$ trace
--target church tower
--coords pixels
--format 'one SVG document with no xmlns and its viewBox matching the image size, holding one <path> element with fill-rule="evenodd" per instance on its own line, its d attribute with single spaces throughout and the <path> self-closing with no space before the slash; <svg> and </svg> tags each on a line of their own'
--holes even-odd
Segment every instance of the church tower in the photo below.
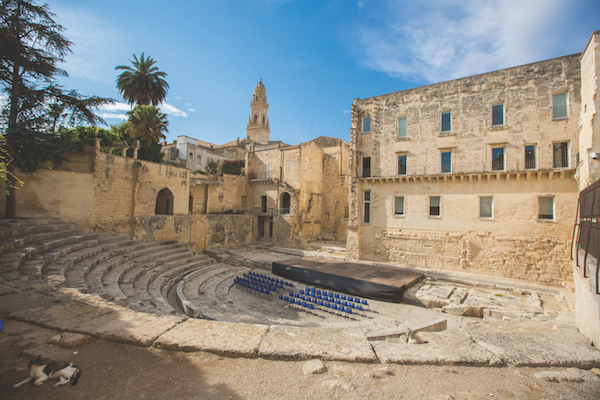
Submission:
<svg viewBox="0 0 600 400">
<path fill-rule="evenodd" d="M 270 141 L 270 134 L 269 121 L 267 116 L 268 106 L 266 96 L 266 90 L 261 80 L 254 89 L 253 99 L 251 103 L 251 115 L 250 115 L 247 127 L 247 139 L 253 142 L 265 143 Z"/>
</svg>

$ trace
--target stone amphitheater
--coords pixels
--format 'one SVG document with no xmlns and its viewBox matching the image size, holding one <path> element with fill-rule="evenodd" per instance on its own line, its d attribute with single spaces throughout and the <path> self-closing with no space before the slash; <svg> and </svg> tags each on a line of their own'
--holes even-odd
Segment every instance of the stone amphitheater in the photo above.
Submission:
<svg viewBox="0 0 600 400">
<path fill-rule="evenodd" d="M 0 316 L 30 322 L 50 328 L 139 345 L 190 351 L 208 351 L 233 356 L 296 359 L 318 358 L 347 361 L 439 364 L 514 365 L 570 365 L 588 368 L 600 366 L 600 353 L 586 342 L 574 326 L 572 294 L 558 289 L 482 277 L 465 277 L 429 272 L 428 278 L 408 290 L 405 303 L 395 304 L 372 301 L 369 310 L 352 318 L 318 311 L 305 312 L 243 290 L 234 284 L 234 278 L 250 270 L 268 274 L 273 261 L 305 256 L 343 257 L 343 247 L 317 246 L 313 252 L 288 249 L 273 249 L 257 244 L 233 250 L 213 250 L 201 255 L 191 249 L 194 245 L 171 242 L 145 242 L 104 233 L 89 233 L 77 225 L 54 220 L 31 220 L 5 220 L 0 223 Z M 417 328 L 429 342 L 428 347 L 402 345 L 399 339 L 408 327 Z"/>
</svg>

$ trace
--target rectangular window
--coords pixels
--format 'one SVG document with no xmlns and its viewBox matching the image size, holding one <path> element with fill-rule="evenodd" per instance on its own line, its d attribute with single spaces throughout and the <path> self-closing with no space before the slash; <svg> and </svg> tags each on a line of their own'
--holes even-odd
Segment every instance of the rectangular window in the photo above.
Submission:
<svg viewBox="0 0 600 400">
<path fill-rule="evenodd" d="M 407 136 L 407 122 L 406 118 L 401 118 L 399 119 L 398 120 L 398 127 L 397 136 L 398 138 L 402 138 Z"/>
<path fill-rule="evenodd" d="M 369 117 L 364 117 L 362 120 L 362 133 L 370 133 L 371 127 L 371 118 Z"/>
<path fill-rule="evenodd" d="M 370 177 L 371 175 L 370 161 L 370 157 L 363 157 L 362 162 L 362 177 Z"/>
<path fill-rule="evenodd" d="M 363 223 L 367 224 L 370 223 L 370 191 L 364 191 L 363 194 Z"/>
<path fill-rule="evenodd" d="M 197 155 L 197 164 L 201 164 L 201 155 Z"/>
<path fill-rule="evenodd" d="M 286 163 L 286 172 L 290 172 L 291 170 L 291 160 L 287 160 Z"/>
<path fill-rule="evenodd" d="M 568 142 L 558 142 L 553 144 L 553 162 L 554 168 L 565 168 L 569 166 L 568 159 Z"/>
<path fill-rule="evenodd" d="M 269 179 L 271 176 L 272 167 L 271 163 L 267 163 L 266 165 L 265 178 Z"/>
<path fill-rule="evenodd" d="M 406 175 L 407 171 L 407 156 L 405 155 L 399 155 L 398 158 L 398 175 Z"/>
<path fill-rule="evenodd" d="M 567 98 L 567 93 L 553 94 L 553 119 L 563 119 L 568 117 Z"/>
<path fill-rule="evenodd" d="M 448 152 L 442 152 L 441 155 L 441 172 L 444 173 L 451 173 L 452 171 L 452 152 L 450 151 Z"/>
<path fill-rule="evenodd" d="M 441 112 L 441 132 L 450 132 L 451 130 L 451 111 Z"/>
<path fill-rule="evenodd" d="M 538 197 L 539 203 L 539 219 L 550 220 L 554 220 L 554 196 L 550 196 L 546 197 Z"/>
<path fill-rule="evenodd" d="M 503 171 L 505 168 L 505 164 L 504 147 L 499 147 L 501 148 L 493 148 L 492 151 L 492 170 L 497 171 Z"/>
<path fill-rule="evenodd" d="M 498 103 L 500 104 L 496 104 L 492 105 L 492 126 L 500 126 L 504 125 L 504 110 L 503 103 Z"/>
<path fill-rule="evenodd" d="M 430 205 L 429 216 L 433 217 L 440 216 L 440 205 L 441 201 L 440 196 L 433 196 L 431 197 L 430 198 Z"/>
<path fill-rule="evenodd" d="M 492 218 L 493 216 L 493 197 L 491 196 L 483 196 L 481 197 L 480 198 L 480 218 Z"/>
<path fill-rule="evenodd" d="M 525 146 L 525 169 L 536 169 L 536 146 L 534 145 L 529 145 Z"/>
<path fill-rule="evenodd" d="M 261 213 L 263 214 L 267 213 L 267 196 L 263 196 L 265 195 L 261 196 Z"/>
<path fill-rule="evenodd" d="M 394 212 L 395 215 L 397 216 L 404 215 L 404 197 L 395 197 Z"/>
</svg>

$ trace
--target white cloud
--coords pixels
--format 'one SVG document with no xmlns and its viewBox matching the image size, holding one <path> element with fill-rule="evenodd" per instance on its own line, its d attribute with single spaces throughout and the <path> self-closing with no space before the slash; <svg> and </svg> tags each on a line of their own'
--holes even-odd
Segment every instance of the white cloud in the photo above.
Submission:
<svg viewBox="0 0 600 400">
<path fill-rule="evenodd" d="M 187 114 L 183 111 L 180 110 L 174 106 L 171 105 L 167 103 L 162 103 L 160 106 L 161 110 L 167 114 L 171 116 L 180 117 L 187 117 Z"/>
<path fill-rule="evenodd" d="M 548 49 L 555 45 L 560 33 L 556 28 L 561 19 L 566 0 L 531 0 L 518 2 L 511 0 L 487 0 L 474 2 L 470 0 L 431 0 L 424 3 L 388 0 L 383 8 L 376 5 L 363 5 L 361 12 L 363 19 L 359 31 L 359 39 L 362 43 L 367 67 L 405 78 L 435 82 L 456 78 L 541 60 L 547 57 Z"/>
<path fill-rule="evenodd" d="M 103 119 L 113 119 L 126 120 L 128 119 L 127 115 L 123 114 L 109 113 L 97 113 L 97 115 Z"/>
<path fill-rule="evenodd" d="M 188 111 L 193 112 L 195 112 L 195 110 L 191 108 L 188 108 Z"/>
<path fill-rule="evenodd" d="M 104 105 L 98 109 L 100 110 L 111 111 L 122 111 L 126 112 L 131 110 L 133 108 L 128 104 L 120 102 L 113 102 L 115 103 Z"/>
<path fill-rule="evenodd" d="M 103 118 L 109 118 L 128 119 L 126 113 L 132 109 L 130 105 L 125 103 L 119 102 L 114 102 L 114 103 L 105 105 L 98 108 L 98 111 L 104 114 L 98 114 Z M 170 116 L 181 117 L 187 117 L 187 113 L 167 103 L 162 103 L 159 107 L 162 111 Z"/>
</svg>

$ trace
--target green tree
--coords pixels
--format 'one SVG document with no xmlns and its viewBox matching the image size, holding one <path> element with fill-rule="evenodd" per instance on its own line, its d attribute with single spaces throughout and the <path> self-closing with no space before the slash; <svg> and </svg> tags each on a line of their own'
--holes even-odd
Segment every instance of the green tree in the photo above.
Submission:
<svg viewBox="0 0 600 400">
<path fill-rule="evenodd" d="M 71 42 L 62 35 L 63 28 L 53 20 L 55 15 L 50 12 L 47 5 L 38 6 L 34 0 L 3 0 L 0 4 L 0 81 L 9 98 L 2 110 L 2 121 L 0 128 L 5 136 L 5 143 L 8 159 L 6 180 L 9 191 L 6 204 L 6 216 L 13 219 L 16 213 L 15 172 L 16 167 L 27 172 L 32 172 L 49 160 L 60 161 L 64 148 L 56 131 L 58 125 L 63 121 L 75 123 L 83 121 L 92 125 L 103 121 L 89 109 L 113 101 L 97 97 L 84 97 L 74 91 L 67 92 L 55 82 L 57 77 L 67 77 L 67 72 L 57 66 L 70 51 Z"/>
<path fill-rule="evenodd" d="M 159 71 L 154 60 L 150 57 L 145 58 L 144 52 L 139 59 L 133 54 L 134 61 L 130 61 L 134 67 L 126 66 L 118 66 L 114 69 L 124 71 L 117 77 L 117 88 L 122 95 L 126 102 L 132 105 L 151 105 L 156 106 L 163 102 L 166 97 L 169 86 L 163 78 L 167 76 L 166 72 Z"/>
<path fill-rule="evenodd" d="M 213 174 L 215 174 L 219 171 L 220 167 L 220 162 L 212 159 L 208 159 L 206 163 L 205 169 L 206 173 Z"/>
<path fill-rule="evenodd" d="M 162 113 L 159 108 L 151 105 L 138 105 L 132 110 L 128 112 L 129 118 L 125 132 L 129 136 L 134 139 L 138 139 L 143 143 L 140 150 L 143 159 L 149 160 L 152 148 L 152 144 L 158 144 L 160 139 L 166 139 L 164 133 L 168 132 L 168 123 L 166 114 Z"/>
<path fill-rule="evenodd" d="M 79 126 L 74 128 L 68 129 L 64 127 L 59 128 L 58 133 L 63 141 L 64 142 L 66 151 L 81 152 L 86 147 L 95 146 L 95 142 L 96 138 L 101 138 L 100 146 L 106 150 L 111 147 L 112 143 L 118 140 L 122 139 L 121 135 L 110 130 L 100 128 L 91 126 Z"/>
</svg>

